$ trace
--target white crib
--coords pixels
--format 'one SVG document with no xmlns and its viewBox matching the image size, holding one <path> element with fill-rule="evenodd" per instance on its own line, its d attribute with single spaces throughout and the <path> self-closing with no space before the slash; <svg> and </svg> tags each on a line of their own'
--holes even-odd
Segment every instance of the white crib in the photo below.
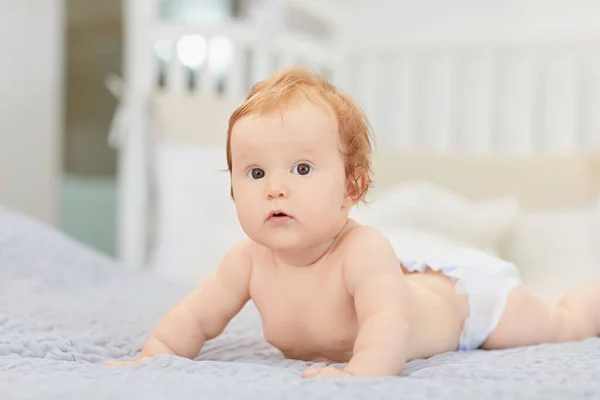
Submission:
<svg viewBox="0 0 600 400">
<path fill-rule="evenodd" d="M 251 85 L 285 65 L 302 64 L 321 72 L 362 104 L 371 120 L 378 147 L 410 154 L 489 156 L 505 155 L 521 157 L 543 154 L 571 156 L 598 150 L 600 140 L 600 41 L 583 38 L 506 38 L 502 40 L 483 40 L 475 38 L 467 42 L 420 42 L 400 43 L 394 49 L 363 48 L 357 49 L 348 44 L 327 43 L 285 32 L 274 37 L 266 37 L 244 23 L 199 26 L 162 23 L 156 17 L 157 1 L 130 0 L 125 2 L 127 7 L 125 89 L 122 93 L 122 105 L 115 119 L 110 141 L 119 148 L 119 170 L 118 252 L 125 265 L 140 268 L 145 265 L 148 251 L 150 209 L 149 204 L 150 139 L 148 99 L 157 93 L 168 93 L 241 103 Z M 201 54 L 182 61 L 178 47 L 195 46 Z M 220 47 L 220 53 L 211 52 L 211 46 Z M 188 68 L 195 63 L 201 67 Z"/>
</svg>

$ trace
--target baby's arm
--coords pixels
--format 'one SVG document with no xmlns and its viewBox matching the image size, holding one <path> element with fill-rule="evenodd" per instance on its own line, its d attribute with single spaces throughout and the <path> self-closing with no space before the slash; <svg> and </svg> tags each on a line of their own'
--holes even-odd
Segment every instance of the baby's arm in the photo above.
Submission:
<svg viewBox="0 0 600 400">
<path fill-rule="evenodd" d="M 244 241 L 230 250 L 214 273 L 186 298 L 167 313 L 159 322 L 142 349 L 140 360 L 162 354 L 173 354 L 192 359 L 200 352 L 206 340 L 212 339 L 221 333 L 229 322 L 240 310 L 249 299 L 249 284 L 251 272 L 251 259 L 247 250 L 248 242 Z M 116 362 L 110 364 L 129 364 Z"/>
<path fill-rule="evenodd" d="M 354 299 L 359 328 L 353 351 L 353 356 L 345 369 L 346 372 L 356 376 L 383 376 L 398 375 L 402 370 L 406 361 L 409 330 L 409 304 L 408 288 L 395 252 L 387 239 L 379 232 L 370 228 L 362 227 L 349 234 L 343 270 L 348 290 Z"/>
</svg>

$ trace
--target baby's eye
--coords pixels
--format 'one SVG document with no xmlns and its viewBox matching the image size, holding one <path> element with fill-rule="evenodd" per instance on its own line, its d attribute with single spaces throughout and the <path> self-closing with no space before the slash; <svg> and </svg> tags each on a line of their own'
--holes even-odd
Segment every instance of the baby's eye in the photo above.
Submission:
<svg viewBox="0 0 600 400">
<path fill-rule="evenodd" d="M 252 179 L 260 179 L 264 177 L 265 176 L 265 172 L 263 169 L 259 168 L 254 168 L 248 173 L 248 177 Z"/>
<path fill-rule="evenodd" d="M 300 163 L 295 166 L 293 170 L 293 173 L 300 175 L 306 175 L 312 172 L 312 167 L 309 165 L 304 163 Z"/>
</svg>

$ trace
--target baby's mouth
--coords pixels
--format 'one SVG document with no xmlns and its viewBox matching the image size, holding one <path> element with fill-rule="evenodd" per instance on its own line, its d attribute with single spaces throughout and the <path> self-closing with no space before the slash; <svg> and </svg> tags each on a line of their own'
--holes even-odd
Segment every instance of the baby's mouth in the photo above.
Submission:
<svg viewBox="0 0 600 400">
<path fill-rule="evenodd" d="M 267 221 L 276 224 L 284 224 L 292 220 L 294 218 L 293 217 L 286 213 L 282 211 L 277 210 L 270 213 L 268 219 L 267 217 Z"/>
</svg>

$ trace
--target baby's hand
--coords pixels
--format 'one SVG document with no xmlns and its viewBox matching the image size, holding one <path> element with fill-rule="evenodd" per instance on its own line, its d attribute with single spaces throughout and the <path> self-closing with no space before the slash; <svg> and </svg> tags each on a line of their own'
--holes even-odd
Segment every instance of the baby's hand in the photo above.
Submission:
<svg viewBox="0 0 600 400">
<path fill-rule="evenodd" d="M 302 373 L 302 378 L 325 377 L 336 377 L 351 376 L 353 375 L 343 370 L 339 370 L 335 368 L 331 367 L 317 367 L 313 368 L 310 368 Z"/>
<path fill-rule="evenodd" d="M 149 359 L 151 357 L 143 357 L 136 360 L 130 361 L 107 361 L 102 363 L 102 365 L 107 366 L 127 366 L 136 365 L 138 364 L 142 361 Z"/>
</svg>

